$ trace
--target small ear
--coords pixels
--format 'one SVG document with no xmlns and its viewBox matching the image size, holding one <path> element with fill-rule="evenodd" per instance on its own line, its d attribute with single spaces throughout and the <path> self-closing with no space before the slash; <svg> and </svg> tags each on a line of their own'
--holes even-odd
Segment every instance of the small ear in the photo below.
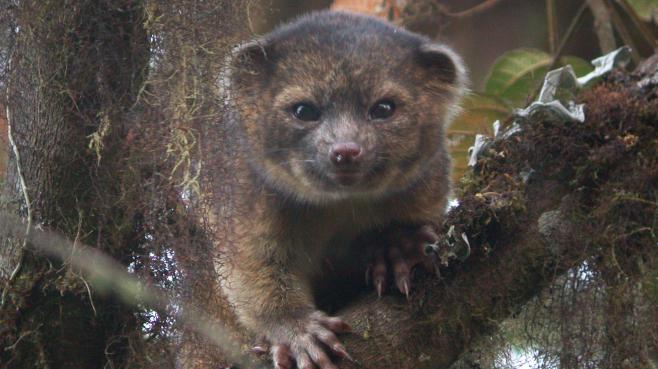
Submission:
<svg viewBox="0 0 658 369">
<path fill-rule="evenodd" d="M 261 74 L 264 70 L 268 61 L 268 49 L 266 41 L 264 39 L 258 38 L 241 44 L 235 47 L 230 54 L 228 65 L 232 70 L 232 72 L 238 74 L 247 73 L 253 75 Z"/>
<path fill-rule="evenodd" d="M 444 45 L 430 42 L 427 42 L 420 45 L 418 49 L 418 61 L 421 66 L 430 70 L 441 82 L 460 87 L 463 87 L 466 82 L 465 70 L 461 58 L 453 51 Z"/>
</svg>

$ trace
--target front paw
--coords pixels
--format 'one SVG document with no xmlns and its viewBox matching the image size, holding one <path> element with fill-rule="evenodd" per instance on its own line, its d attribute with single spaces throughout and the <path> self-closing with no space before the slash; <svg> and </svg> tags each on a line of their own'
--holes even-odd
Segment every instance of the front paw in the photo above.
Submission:
<svg viewBox="0 0 658 369">
<path fill-rule="evenodd" d="M 337 338 L 335 334 L 351 332 L 350 326 L 337 317 L 330 317 L 317 310 L 301 319 L 291 320 L 284 323 L 276 323 L 265 337 L 265 343 L 269 348 L 276 369 L 293 369 L 295 362 L 298 369 L 338 369 L 331 357 L 350 358 L 344 347 Z M 264 347 L 258 347 L 255 351 L 265 351 Z"/>
<path fill-rule="evenodd" d="M 398 227 L 385 231 L 373 246 L 372 259 L 366 271 L 366 281 L 372 281 L 380 298 L 387 285 L 387 278 L 390 273 L 394 277 L 396 288 L 408 298 L 411 288 L 411 272 L 416 266 L 421 266 L 431 272 L 438 268 L 433 254 L 427 254 L 427 246 L 437 242 L 438 238 L 432 226 L 428 225 L 410 228 Z"/>
</svg>

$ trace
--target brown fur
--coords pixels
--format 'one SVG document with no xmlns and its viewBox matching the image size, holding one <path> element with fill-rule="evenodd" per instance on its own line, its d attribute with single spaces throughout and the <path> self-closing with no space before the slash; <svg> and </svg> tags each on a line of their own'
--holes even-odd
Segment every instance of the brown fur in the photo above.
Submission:
<svg viewBox="0 0 658 369">
<path fill-rule="evenodd" d="M 228 196 L 217 203 L 215 220 L 222 257 L 216 268 L 223 277 L 222 287 L 242 324 L 254 333 L 263 334 L 274 343 L 286 336 L 292 346 L 296 335 L 305 334 L 304 322 L 316 309 L 313 299 L 314 280 L 327 274 L 322 262 L 327 256 L 339 254 L 348 258 L 365 252 L 353 240 L 364 233 L 394 225 L 418 226 L 441 221 L 449 186 L 450 161 L 444 145 L 444 130 L 463 91 L 465 77 L 461 61 L 452 51 L 423 37 L 372 18 L 344 13 L 322 12 L 309 15 L 238 48 L 232 57 L 222 82 L 230 103 L 225 130 L 229 138 L 230 156 L 219 180 L 230 188 Z M 333 144 L 345 141 L 357 142 L 363 150 L 356 183 L 342 187 L 332 176 L 332 166 L 327 158 Z M 368 108 L 383 97 L 395 101 L 395 115 L 384 121 L 369 121 L 367 117 Z M 291 106 L 299 102 L 310 102 L 321 108 L 322 114 L 318 122 L 299 121 L 291 113 Z"/>
</svg>

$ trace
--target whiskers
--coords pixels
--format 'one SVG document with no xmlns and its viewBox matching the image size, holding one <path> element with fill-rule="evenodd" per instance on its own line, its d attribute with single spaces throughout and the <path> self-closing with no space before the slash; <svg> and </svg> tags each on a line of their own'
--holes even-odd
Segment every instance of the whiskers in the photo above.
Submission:
<svg viewBox="0 0 658 369">
<path fill-rule="evenodd" d="M 281 148 L 276 148 L 268 149 L 264 150 L 264 153 L 267 154 L 272 154 L 284 152 L 288 152 L 297 149 L 294 147 L 279 147 Z"/>
<path fill-rule="evenodd" d="M 316 159 L 303 159 L 289 158 L 284 160 L 283 160 L 276 163 L 277 165 L 282 166 L 291 166 L 296 163 L 311 163 L 315 164 L 319 161 Z"/>
<path fill-rule="evenodd" d="M 317 159 L 307 158 L 292 158 L 286 157 L 279 161 L 271 160 L 277 158 L 275 157 L 269 158 L 273 164 L 277 166 L 289 166 L 296 163 L 317 163 L 318 161 Z M 264 150 L 264 154 L 267 156 L 274 154 L 288 153 L 295 152 L 299 153 L 299 148 L 295 147 L 278 147 Z"/>
<path fill-rule="evenodd" d="M 282 166 L 291 164 L 296 163 L 317 163 L 318 161 L 317 159 L 305 158 L 286 158 L 280 161 L 274 163 L 277 165 L 281 165 Z M 284 147 L 282 148 L 278 148 L 268 149 L 264 151 L 265 155 L 292 152 L 299 149 L 292 147 Z"/>
</svg>

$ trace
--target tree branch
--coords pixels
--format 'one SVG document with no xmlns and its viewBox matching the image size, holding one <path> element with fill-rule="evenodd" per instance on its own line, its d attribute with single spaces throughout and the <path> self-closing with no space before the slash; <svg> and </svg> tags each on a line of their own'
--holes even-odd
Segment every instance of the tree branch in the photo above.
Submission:
<svg viewBox="0 0 658 369">
<path fill-rule="evenodd" d="M 616 43 L 614 35 L 610 13 L 605 0 L 587 0 L 587 3 L 591 11 L 594 18 L 594 22 L 595 30 L 599 40 L 600 49 L 603 53 L 607 53 L 615 49 L 616 49 Z"/>
<path fill-rule="evenodd" d="M 504 0 L 486 0 L 481 3 L 465 10 L 457 12 L 452 12 L 445 9 L 442 13 L 447 16 L 454 18 L 465 18 L 479 14 L 492 8 L 502 2 Z"/>
</svg>

